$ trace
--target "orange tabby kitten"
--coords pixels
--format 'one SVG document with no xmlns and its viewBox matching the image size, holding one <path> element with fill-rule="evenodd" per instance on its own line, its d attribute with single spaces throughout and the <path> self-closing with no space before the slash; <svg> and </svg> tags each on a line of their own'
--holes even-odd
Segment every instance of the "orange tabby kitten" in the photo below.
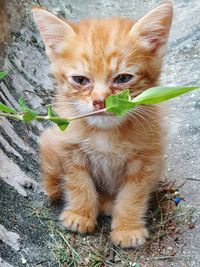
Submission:
<svg viewBox="0 0 200 267">
<path fill-rule="evenodd" d="M 143 244 L 148 236 L 144 218 L 148 205 L 149 198 L 163 172 L 163 161 L 164 145 L 161 121 L 162 117 L 158 106 L 141 106 L 121 117 L 105 113 L 72 122 L 65 132 L 59 131 L 57 127 L 51 127 L 44 132 L 41 138 L 41 156 L 45 187 L 50 198 L 59 198 L 63 193 L 66 197 L 66 204 L 60 218 L 65 226 L 70 230 L 82 233 L 90 232 L 95 229 L 97 215 L 101 212 L 112 215 L 112 227 L 111 238 L 113 243 L 126 247 L 135 247 Z M 77 24 L 70 22 L 64 21 L 43 9 L 33 8 L 34 17 L 46 47 L 46 51 L 51 63 L 52 71 L 58 83 L 58 89 L 55 104 L 57 113 L 63 117 L 72 117 L 105 108 L 105 98 L 111 94 L 115 94 L 127 88 L 131 91 L 133 97 L 148 88 L 157 85 L 160 74 L 162 61 L 172 20 L 172 3 L 168 2 L 161 5 L 136 22 L 123 18 L 92 19 L 84 20 Z"/>
</svg>

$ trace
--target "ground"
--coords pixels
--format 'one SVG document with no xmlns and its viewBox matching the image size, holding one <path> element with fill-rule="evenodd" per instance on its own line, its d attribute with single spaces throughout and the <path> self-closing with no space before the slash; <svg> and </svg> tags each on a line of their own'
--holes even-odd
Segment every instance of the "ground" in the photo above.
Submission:
<svg viewBox="0 0 200 267">
<path fill-rule="evenodd" d="M 74 266 L 138 266 L 160 266 L 195 267 L 200 266 L 200 243 L 199 239 L 200 229 L 200 195 L 198 191 L 200 180 L 200 97 L 200 90 L 173 100 L 168 103 L 169 110 L 167 126 L 168 130 L 168 150 L 166 154 L 167 167 L 166 174 L 168 181 L 177 181 L 172 187 L 176 189 L 180 186 L 181 197 L 185 200 L 177 207 L 168 199 L 174 196 L 174 192 L 169 185 L 162 186 L 162 197 L 168 195 L 165 203 L 158 193 L 160 207 L 154 208 L 152 218 L 149 214 L 150 226 L 153 233 L 146 246 L 138 250 L 132 250 L 124 251 L 109 244 L 109 236 L 110 218 L 100 218 L 98 230 L 93 234 L 86 236 L 68 233 L 58 222 L 58 217 L 60 206 L 52 206 L 44 194 L 41 185 L 41 177 L 39 165 L 37 140 L 40 133 L 45 127 L 38 122 L 30 126 L 9 120 L 1 119 L 0 124 L 0 178 L 0 266 L 5 267 L 37 266 L 41 267 Z M 49 72 L 49 66 L 39 34 L 32 20 L 30 6 L 40 4 L 56 14 L 77 21 L 82 18 L 87 17 L 118 15 L 132 18 L 138 18 L 163 1 L 154 0 L 118 1 L 110 0 L 64 1 L 42 0 L 38 1 L 28 0 L 4 1 L 0 0 L 0 20 L 3 31 L 0 36 L 0 59 L 1 69 L 8 70 L 10 74 L 0 83 L 0 101 L 17 108 L 17 100 L 20 95 L 25 95 L 32 107 L 38 108 L 50 101 L 45 95 L 50 95 L 55 88 Z M 162 76 L 160 83 L 170 85 L 189 85 L 200 84 L 200 19 L 199 15 L 200 5 L 199 0 L 174 0 L 174 7 L 175 14 Z"/>
</svg>

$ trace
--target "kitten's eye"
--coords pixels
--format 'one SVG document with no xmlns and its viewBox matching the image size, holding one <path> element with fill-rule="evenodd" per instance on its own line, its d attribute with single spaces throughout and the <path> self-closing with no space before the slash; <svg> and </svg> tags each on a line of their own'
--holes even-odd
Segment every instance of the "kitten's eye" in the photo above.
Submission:
<svg viewBox="0 0 200 267">
<path fill-rule="evenodd" d="M 121 74 L 119 75 L 114 79 L 114 83 L 117 84 L 127 83 L 128 82 L 132 79 L 133 75 L 129 74 Z"/>
<path fill-rule="evenodd" d="M 83 85 L 84 86 L 89 84 L 90 82 L 90 81 L 87 77 L 83 76 L 72 76 L 72 80 L 76 83 L 80 85 Z"/>
</svg>

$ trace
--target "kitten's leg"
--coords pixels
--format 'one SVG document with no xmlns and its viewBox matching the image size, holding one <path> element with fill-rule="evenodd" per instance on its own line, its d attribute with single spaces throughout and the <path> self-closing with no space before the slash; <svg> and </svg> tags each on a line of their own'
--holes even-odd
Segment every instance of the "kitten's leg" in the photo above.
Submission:
<svg viewBox="0 0 200 267">
<path fill-rule="evenodd" d="M 63 223 L 68 229 L 73 231 L 77 231 L 81 233 L 92 232 L 94 229 L 96 224 L 96 220 L 98 209 L 98 198 L 97 193 L 92 180 L 89 174 L 84 166 L 75 165 L 68 169 L 68 173 L 65 178 L 66 182 L 65 186 L 67 198 L 67 204 L 65 208 L 60 217 Z"/>
<path fill-rule="evenodd" d="M 148 236 L 148 232 L 145 226 L 144 216 L 147 210 L 148 202 L 150 194 L 158 180 L 158 173 L 155 166 L 142 166 L 140 173 L 128 174 L 120 191 L 116 199 L 116 200 L 113 212 L 113 216 L 111 238 L 114 244 L 119 245 L 124 248 L 132 247 L 136 247 L 145 243 L 146 239 Z"/>
<path fill-rule="evenodd" d="M 48 197 L 53 199 L 57 199 L 61 198 L 62 194 L 62 190 L 61 187 L 62 183 L 61 176 L 61 165 L 57 151 L 59 151 L 59 144 L 58 144 L 56 136 L 51 128 L 47 129 L 47 131 L 46 129 L 40 138 L 40 150 L 41 166 L 44 178 L 43 182 L 45 190 L 48 195 Z"/>
<path fill-rule="evenodd" d="M 71 145 L 64 144 L 59 134 L 54 128 L 48 128 L 43 134 L 40 139 L 40 153 L 44 178 L 44 185 L 47 193 L 50 198 L 58 198 L 66 192 L 67 200 L 67 205 L 62 214 L 61 215 L 61 219 L 66 227 L 71 230 L 82 232 L 80 233 L 90 232 L 95 228 L 98 206 L 97 193 L 92 180 L 83 163 L 83 155 Z"/>
<path fill-rule="evenodd" d="M 123 187 L 117 197 L 116 202 L 113 213 L 113 217 L 111 237 L 113 243 L 125 248 L 128 247 L 136 247 L 145 243 L 146 238 L 148 237 L 148 233 L 145 227 L 145 223 L 143 219 L 146 210 L 149 193 L 144 190 L 140 185 L 133 182 L 127 182 Z"/>
</svg>

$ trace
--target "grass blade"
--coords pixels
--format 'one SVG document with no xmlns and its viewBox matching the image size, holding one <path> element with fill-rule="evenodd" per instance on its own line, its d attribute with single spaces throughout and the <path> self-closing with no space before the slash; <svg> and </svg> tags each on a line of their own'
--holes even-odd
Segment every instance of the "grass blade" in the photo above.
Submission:
<svg viewBox="0 0 200 267">
<path fill-rule="evenodd" d="M 4 72 L 0 71 L 0 79 L 4 78 L 7 74 L 7 72 Z"/>
<path fill-rule="evenodd" d="M 0 102 L 0 110 L 7 113 L 17 114 L 18 112 L 15 110 Z"/>
</svg>

